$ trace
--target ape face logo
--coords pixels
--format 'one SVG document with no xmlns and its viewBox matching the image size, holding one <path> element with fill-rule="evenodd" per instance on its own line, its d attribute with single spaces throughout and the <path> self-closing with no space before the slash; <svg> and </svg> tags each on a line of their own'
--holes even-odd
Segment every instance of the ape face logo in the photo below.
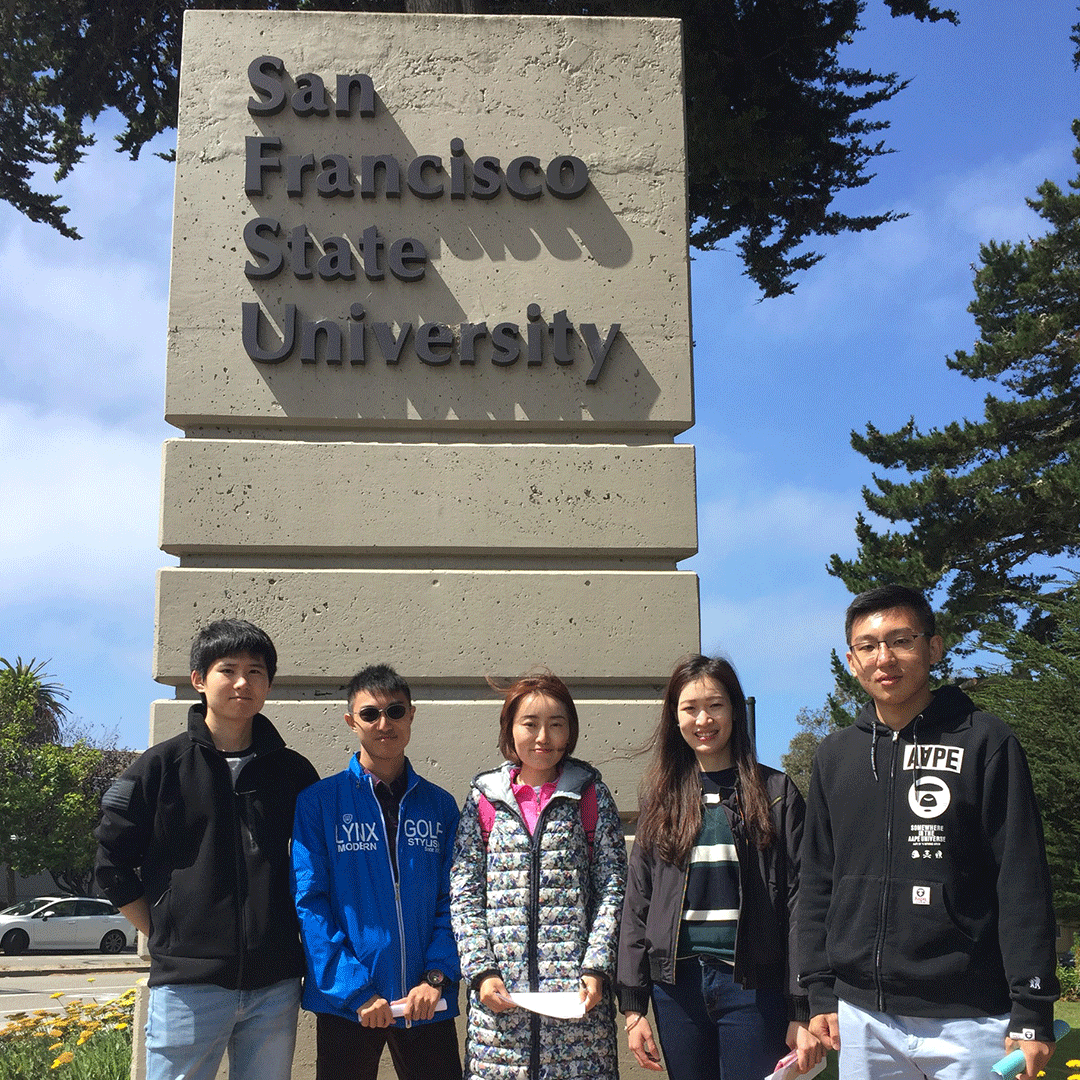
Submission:
<svg viewBox="0 0 1080 1080">
<path fill-rule="evenodd" d="M 932 776 L 919 776 L 909 789 L 908 798 L 909 807 L 917 817 L 929 819 L 938 817 L 947 809 L 951 801 L 951 794 L 947 785 L 942 779 Z"/>
</svg>

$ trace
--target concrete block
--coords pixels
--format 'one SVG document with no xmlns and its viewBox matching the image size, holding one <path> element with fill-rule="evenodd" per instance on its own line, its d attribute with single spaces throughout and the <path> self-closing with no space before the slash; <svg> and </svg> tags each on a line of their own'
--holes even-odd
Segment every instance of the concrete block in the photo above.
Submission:
<svg viewBox="0 0 1080 1080">
<path fill-rule="evenodd" d="M 407 753 L 418 772 L 452 793 L 459 803 L 463 802 L 472 778 L 481 770 L 497 766 L 503 759 L 497 748 L 500 701 L 487 687 L 478 687 L 476 700 L 443 700 L 414 696 L 417 711 Z M 637 787 L 646 759 L 639 753 L 655 727 L 659 714 L 659 698 L 604 699 L 575 694 L 581 731 L 575 755 L 598 768 L 623 814 L 636 812 Z M 288 745 L 307 756 L 323 778 L 346 768 L 359 745 L 344 721 L 345 703 L 341 695 L 329 700 L 269 699 L 264 710 Z M 186 729 L 189 701 L 159 700 L 152 703 L 152 742 L 160 742 Z"/>
<path fill-rule="evenodd" d="M 299 426 L 322 422 L 349 429 L 378 427 L 684 430 L 693 422 L 680 23 L 675 20 L 321 13 L 188 11 L 185 17 L 170 301 L 166 417 L 184 429 L 215 423 Z M 248 104 L 268 99 L 249 82 L 249 65 L 265 55 L 278 58 L 285 101 L 279 112 L 252 115 Z M 373 115 L 338 114 L 337 74 L 370 76 L 375 93 Z M 361 194 L 364 157 L 391 156 L 403 171 L 400 195 L 388 198 L 381 177 L 368 198 Z M 246 303 L 264 353 L 278 347 L 295 309 L 293 348 L 279 363 L 254 360 L 241 335 Z M 329 115 L 296 115 L 291 97 L 310 74 L 325 83 Z M 301 362 L 302 327 L 326 320 L 343 339 L 340 354 L 320 339 L 311 363 Z M 474 198 L 476 167 L 487 158 L 499 160 L 495 198 Z M 579 195 L 557 198 L 548 182 L 551 161 L 563 196 L 575 186 L 578 161 L 588 182 Z M 406 240 L 427 257 L 407 264 L 393 246 Z M 516 342 L 517 360 L 495 346 L 500 324 L 504 343 Z M 453 192 L 457 166 L 465 169 L 461 198 Z M 422 169 L 410 189 L 409 166 L 418 160 Z M 514 173 L 522 176 L 519 198 L 509 188 Z M 254 245 L 244 234 L 262 218 Z"/>
<path fill-rule="evenodd" d="M 665 557 L 673 563 L 696 553 L 694 450 L 688 445 L 627 446 L 331 443 L 178 439 L 165 442 L 162 502 L 161 547 L 172 554 L 229 552 L 303 554 L 483 554 L 497 549 L 507 556 L 540 556 L 556 562 L 567 555 Z"/>
<path fill-rule="evenodd" d="M 476 685 L 485 675 L 508 676 L 542 663 L 567 680 L 625 685 L 663 684 L 674 661 L 699 641 L 697 576 L 687 572 L 592 572 L 353 570 L 274 570 L 165 568 L 159 571 L 153 676 L 163 683 L 187 685 L 189 644 L 198 628 L 217 618 L 242 616 L 262 626 L 273 637 L 281 658 L 277 678 L 282 685 L 341 686 L 365 663 L 387 660 L 409 681 Z"/>
</svg>

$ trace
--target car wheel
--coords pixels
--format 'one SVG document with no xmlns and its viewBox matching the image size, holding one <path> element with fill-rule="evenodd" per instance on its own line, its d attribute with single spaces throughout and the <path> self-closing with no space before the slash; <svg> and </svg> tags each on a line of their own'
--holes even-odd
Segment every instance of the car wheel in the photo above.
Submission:
<svg viewBox="0 0 1080 1080">
<path fill-rule="evenodd" d="M 122 931 L 114 929 L 106 933 L 102 939 L 100 945 L 100 952 L 108 954 L 115 954 L 121 952 L 125 947 L 127 942 L 124 934 Z"/>
<path fill-rule="evenodd" d="M 26 932 L 20 929 L 11 929 L 3 938 L 0 942 L 0 946 L 6 954 L 11 955 L 20 954 L 26 951 L 29 945 L 29 938 Z"/>
</svg>

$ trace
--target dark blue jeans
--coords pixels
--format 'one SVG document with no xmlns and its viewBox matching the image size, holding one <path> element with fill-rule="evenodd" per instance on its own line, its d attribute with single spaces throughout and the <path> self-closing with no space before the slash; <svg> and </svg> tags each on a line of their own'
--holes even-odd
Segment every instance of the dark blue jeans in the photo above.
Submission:
<svg viewBox="0 0 1080 1080">
<path fill-rule="evenodd" d="M 779 990 L 746 990 L 734 982 L 730 967 L 693 956 L 676 963 L 676 984 L 654 983 L 652 996 L 659 1039 L 670 1080 L 763 1080 L 788 1051 L 785 1042 L 787 1023 L 785 999 Z"/>
</svg>

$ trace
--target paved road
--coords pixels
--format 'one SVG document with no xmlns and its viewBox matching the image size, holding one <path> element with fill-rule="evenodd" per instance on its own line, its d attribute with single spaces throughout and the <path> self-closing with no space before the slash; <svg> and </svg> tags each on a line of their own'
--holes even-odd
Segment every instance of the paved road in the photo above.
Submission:
<svg viewBox="0 0 1080 1080">
<path fill-rule="evenodd" d="M 28 953 L 17 956 L 0 955 L 0 1018 L 15 1012 L 42 1009 L 62 1011 L 66 1002 L 76 998 L 104 1002 L 117 997 L 147 974 L 148 962 L 139 959 L 132 950 L 128 950 L 119 955 L 111 956 L 89 953 L 67 954 L 45 953 Z M 51 997 L 56 992 L 63 994 L 58 998 Z"/>
</svg>

